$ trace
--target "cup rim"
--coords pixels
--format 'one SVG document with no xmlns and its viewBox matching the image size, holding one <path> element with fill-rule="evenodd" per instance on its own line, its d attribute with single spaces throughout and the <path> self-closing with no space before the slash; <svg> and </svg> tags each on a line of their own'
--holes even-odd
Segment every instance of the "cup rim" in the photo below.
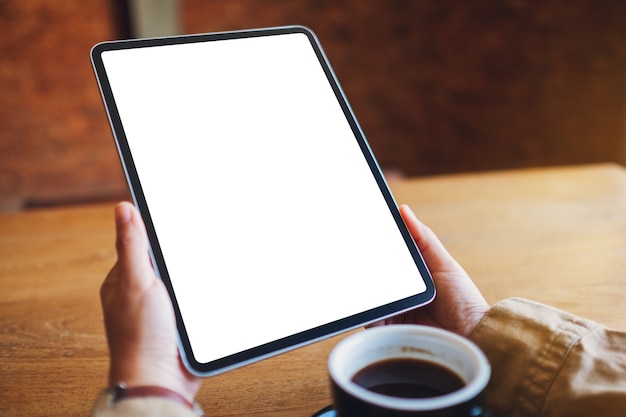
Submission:
<svg viewBox="0 0 626 417">
<path fill-rule="evenodd" d="M 483 352 L 470 340 L 454 333 L 445 330 L 423 325 L 399 324 L 371 328 L 351 335 L 339 342 L 331 352 L 328 361 L 328 368 L 331 379 L 342 389 L 356 398 L 381 407 L 404 411 L 423 411 L 434 410 L 456 406 L 472 399 L 479 395 L 485 388 L 490 378 L 491 368 Z M 409 337 L 428 337 L 437 339 L 461 348 L 474 363 L 477 370 L 476 374 L 463 388 L 447 394 L 435 397 L 414 399 L 388 396 L 374 392 L 360 386 L 352 381 L 353 375 L 337 374 L 337 368 L 345 358 L 345 351 L 360 343 L 367 343 L 367 338 L 392 337 L 399 334 Z"/>
</svg>

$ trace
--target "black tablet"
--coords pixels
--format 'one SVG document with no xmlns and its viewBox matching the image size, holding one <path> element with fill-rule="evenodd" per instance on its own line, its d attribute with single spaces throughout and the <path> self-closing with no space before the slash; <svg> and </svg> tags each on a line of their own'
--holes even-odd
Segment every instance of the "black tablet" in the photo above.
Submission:
<svg viewBox="0 0 626 417">
<path fill-rule="evenodd" d="M 147 227 L 155 269 L 166 285 L 176 312 L 182 357 L 192 373 L 207 376 L 271 356 L 416 307 L 432 301 L 435 292 L 431 277 L 399 214 L 398 209 L 361 130 L 314 34 L 304 27 L 282 27 L 256 30 L 100 43 L 92 49 L 92 61 L 133 198 Z"/>
</svg>

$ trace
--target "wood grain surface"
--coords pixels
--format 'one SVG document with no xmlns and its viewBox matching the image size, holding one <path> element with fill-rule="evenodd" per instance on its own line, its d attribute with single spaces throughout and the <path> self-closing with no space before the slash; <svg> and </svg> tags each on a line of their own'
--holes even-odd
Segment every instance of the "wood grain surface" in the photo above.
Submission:
<svg viewBox="0 0 626 417">
<path fill-rule="evenodd" d="M 554 305 L 614 327 L 625 329 L 623 301 L 626 297 L 626 169 L 616 165 L 593 165 L 584 167 L 542 169 L 445 176 L 394 182 L 391 186 L 399 203 L 409 203 L 420 218 L 434 229 L 452 253 L 471 274 L 490 302 L 511 296 L 523 296 Z M 105 386 L 108 360 L 98 293 L 100 283 L 115 260 L 112 203 L 37 210 L 0 214 L 0 409 L 1 416 L 86 416 L 97 393 Z M 306 417 L 330 402 L 326 371 L 326 357 L 341 335 L 204 381 L 198 399 L 209 416 L 273 416 Z"/>
</svg>

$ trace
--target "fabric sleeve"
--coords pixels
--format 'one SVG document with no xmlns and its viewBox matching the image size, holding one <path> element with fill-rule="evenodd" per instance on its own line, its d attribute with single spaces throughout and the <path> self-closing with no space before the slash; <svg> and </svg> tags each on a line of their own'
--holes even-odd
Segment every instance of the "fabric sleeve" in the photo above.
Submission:
<svg viewBox="0 0 626 417">
<path fill-rule="evenodd" d="M 515 298 L 502 301 L 495 305 L 478 325 L 471 338 L 485 353 L 492 367 L 492 376 L 485 393 L 485 405 L 497 417 L 533 417 L 622 416 L 626 411 L 626 333 L 612 330 L 598 324 L 541 304 L 526 300 Z"/>
<path fill-rule="evenodd" d="M 156 397 L 149 397 L 126 399 L 113 403 L 111 401 L 111 395 L 104 391 L 97 399 L 91 413 L 91 417 L 142 417 L 146 416 L 157 417 L 198 417 L 198 414 L 181 404 L 167 399 Z"/>
</svg>

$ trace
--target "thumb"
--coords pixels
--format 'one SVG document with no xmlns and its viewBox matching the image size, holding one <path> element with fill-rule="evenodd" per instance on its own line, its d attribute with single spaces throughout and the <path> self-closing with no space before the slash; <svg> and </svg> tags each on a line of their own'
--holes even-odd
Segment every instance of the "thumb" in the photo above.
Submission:
<svg viewBox="0 0 626 417">
<path fill-rule="evenodd" d="M 401 215 L 409 231 L 420 251 L 426 264 L 432 272 L 458 271 L 461 267 L 450 254 L 432 230 L 420 221 L 417 218 L 411 209 L 408 205 L 401 205 L 399 208 Z"/>
<path fill-rule="evenodd" d="M 125 284 L 134 286 L 135 285 L 142 287 L 152 284 L 155 276 L 149 256 L 147 234 L 142 220 L 136 208 L 130 203 L 125 202 L 118 204 L 115 208 L 116 236 L 116 247 L 118 259 L 117 265 L 120 270 L 119 277 L 127 281 Z"/>
</svg>

